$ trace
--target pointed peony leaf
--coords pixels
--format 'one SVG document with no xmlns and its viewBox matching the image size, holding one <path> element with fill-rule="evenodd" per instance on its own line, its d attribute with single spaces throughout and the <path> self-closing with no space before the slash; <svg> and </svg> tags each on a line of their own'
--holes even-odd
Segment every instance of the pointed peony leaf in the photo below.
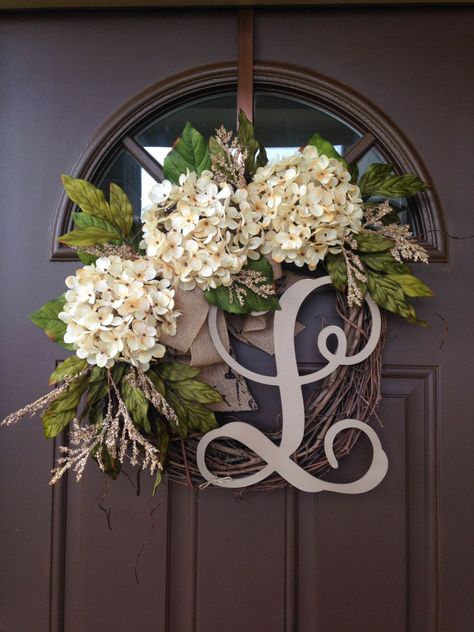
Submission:
<svg viewBox="0 0 474 632">
<path fill-rule="evenodd" d="M 257 168 L 267 165 L 268 159 L 265 149 L 256 138 L 254 125 L 250 122 L 243 110 L 239 111 L 238 139 L 243 150 L 247 150 L 247 156 L 245 160 L 245 174 L 248 182 L 255 173 Z"/>
<path fill-rule="evenodd" d="M 411 323 L 416 323 L 416 314 L 414 308 L 406 301 L 404 293 L 402 289 L 398 283 L 391 279 L 386 275 L 381 275 L 368 271 L 367 278 L 367 285 L 369 293 L 379 306 L 393 313 L 400 315 Z"/>
<path fill-rule="evenodd" d="M 81 246 L 85 247 L 103 244 L 109 242 L 113 242 L 117 240 L 117 234 L 115 233 L 109 232 L 101 228 L 90 227 L 92 228 L 80 229 L 74 230 L 58 238 L 58 241 L 67 245 L 81 247 Z"/>
<path fill-rule="evenodd" d="M 393 170 L 393 165 L 382 163 L 373 163 L 368 167 L 366 172 L 361 176 L 358 182 L 358 186 L 363 197 L 367 198 L 375 194 L 375 192 L 385 179 L 390 176 Z"/>
<path fill-rule="evenodd" d="M 391 198 L 404 197 L 409 197 L 419 192 L 426 191 L 428 187 L 418 176 L 411 174 L 397 175 L 393 175 L 393 165 L 387 164 L 375 163 L 370 165 L 366 172 L 360 179 L 358 185 L 364 199 L 374 196 Z"/>
<path fill-rule="evenodd" d="M 345 290 L 347 282 L 347 269 L 343 254 L 339 253 L 340 254 L 329 254 L 326 259 L 327 269 L 332 282 L 336 289 L 342 292 Z"/>
<path fill-rule="evenodd" d="M 281 309 L 276 294 L 272 295 L 263 296 L 256 293 L 242 283 L 236 278 L 231 286 L 223 286 L 204 292 L 204 296 L 209 303 L 227 312 L 235 314 L 247 314 L 253 311 L 273 311 Z M 257 260 L 248 260 L 248 262 L 242 269 L 242 271 L 250 270 L 260 273 L 263 279 L 256 285 L 273 285 L 273 273 L 272 266 L 266 258 L 262 256 Z M 240 301 L 237 293 L 237 289 L 244 291 Z"/>
<path fill-rule="evenodd" d="M 178 396 L 189 402 L 196 402 L 203 404 L 216 403 L 222 401 L 222 396 L 215 390 L 207 384 L 196 380 L 189 379 L 173 383 L 173 389 Z"/>
<path fill-rule="evenodd" d="M 314 133 L 308 141 L 307 144 L 316 147 L 320 155 L 324 155 L 329 158 L 333 158 L 341 162 L 348 170 L 349 166 L 347 162 L 335 148 L 330 142 L 322 138 L 318 133 Z"/>
<path fill-rule="evenodd" d="M 163 362 L 165 363 L 160 363 L 154 366 L 153 372 L 155 372 L 166 382 L 173 382 L 195 378 L 199 374 L 200 370 L 182 363 L 176 362 Z M 149 377 L 153 380 L 152 376 Z"/>
<path fill-rule="evenodd" d="M 86 375 L 73 381 L 65 391 L 51 404 L 42 417 L 44 436 L 48 438 L 54 438 L 76 417 L 78 408 L 81 398 L 87 387 L 90 377 Z"/>
<path fill-rule="evenodd" d="M 57 366 L 51 375 L 48 382 L 50 386 L 62 381 L 66 378 L 72 378 L 83 370 L 88 367 L 87 360 L 78 358 L 75 354 L 67 358 Z"/>
<path fill-rule="evenodd" d="M 382 252 L 384 253 L 362 254 L 360 256 L 364 265 L 375 272 L 389 274 L 411 274 L 410 268 L 404 263 L 397 261 L 390 252 Z"/>
<path fill-rule="evenodd" d="M 67 327 L 65 323 L 59 319 L 58 314 L 63 311 L 66 300 L 64 294 L 55 299 L 46 303 L 40 308 L 29 316 L 29 319 L 36 325 L 42 329 L 50 339 L 56 342 L 65 348 L 70 350 L 74 350 L 73 344 L 64 343 L 64 336 Z"/>
<path fill-rule="evenodd" d="M 188 404 L 187 406 L 188 424 L 190 428 L 198 430 L 201 432 L 205 433 L 217 427 L 216 417 L 214 412 L 202 406 Z"/>
<path fill-rule="evenodd" d="M 89 265 L 93 264 L 97 260 L 98 256 L 83 252 L 79 251 L 77 251 L 77 255 L 81 262 L 85 265 Z"/>
<path fill-rule="evenodd" d="M 144 430 L 147 434 L 151 434 L 151 426 L 148 417 L 148 401 L 140 388 L 131 385 L 127 379 L 123 379 L 120 385 L 120 391 L 124 402 L 135 424 L 140 428 Z"/>
<path fill-rule="evenodd" d="M 432 290 L 423 282 L 412 274 L 389 274 L 387 278 L 399 284 L 406 296 L 411 297 L 428 297 L 433 296 Z"/>
<path fill-rule="evenodd" d="M 75 212 L 71 214 L 75 225 L 79 229 L 83 229 L 96 228 L 115 235 L 115 239 L 122 241 L 122 238 L 118 229 L 118 228 L 108 222 L 102 218 L 91 215 L 81 212 Z"/>
<path fill-rule="evenodd" d="M 379 235 L 375 232 L 365 232 L 355 235 L 354 238 L 357 243 L 357 250 L 363 253 L 384 252 L 394 247 L 394 243 L 392 241 L 387 239 L 381 235 Z"/>
<path fill-rule="evenodd" d="M 114 218 L 115 222 L 120 228 L 124 236 L 129 236 L 133 223 L 133 210 L 131 202 L 124 191 L 116 184 L 112 183 L 110 186 L 110 205 Z"/>
<path fill-rule="evenodd" d="M 114 225 L 114 217 L 110 206 L 106 200 L 102 191 L 85 180 L 73 178 L 67 175 L 62 175 L 61 177 L 66 192 L 68 196 L 84 213 L 102 218 Z"/>
<path fill-rule="evenodd" d="M 178 185 L 180 175 L 186 174 L 188 170 L 200 174 L 205 170 L 209 170 L 211 166 L 210 156 L 209 152 L 208 145 L 203 136 L 188 122 L 182 132 L 182 136 L 178 138 L 172 150 L 169 152 L 164 161 L 164 172 L 165 178 Z"/>
</svg>

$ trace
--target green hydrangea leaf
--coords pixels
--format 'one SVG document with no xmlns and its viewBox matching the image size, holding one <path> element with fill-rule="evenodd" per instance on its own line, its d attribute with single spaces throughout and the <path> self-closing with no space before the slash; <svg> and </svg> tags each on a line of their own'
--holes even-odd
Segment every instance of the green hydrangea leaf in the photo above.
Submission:
<svg viewBox="0 0 474 632">
<path fill-rule="evenodd" d="M 392 241 L 374 232 L 365 232 L 353 236 L 357 244 L 357 250 L 363 253 L 367 253 L 384 252 L 394 247 L 394 243 Z"/>
<path fill-rule="evenodd" d="M 160 420 L 157 420 L 158 437 L 158 441 L 157 446 L 159 450 L 160 455 L 160 459 L 164 469 L 166 466 L 169 446 L 170 438 L 167 428 L 164 422 Z M 164 472 L 165 471 L 158 469 L 153 488 L 152 493 L 153 497 L 163 480 Z"/>
<path fill-rule="evenodd" d="M 205 433 L 217 427 L 216 417 L 214 412 L 202 406 L 187 404 L 187 414 L 189 427 Z"/>
<path fill-rule="evenodd" d="M 344 258 L 341 252 L 340 254 L 329 254 L 326 259 L 327 269 L 332 282 L 336 289 L 343 292 L 347 283 L 347 270 Z"/>
<path fill-rule="evenodd" d="M 358 182 L 358 186 L 363 197 L 367 198 L 375 194 L 379 186 L 381 186 L 385 179 L 390 176 L 393 170 L 393 165 L 382 163 L 374 163 L 369 166 L 367 170 L 360 178 Z"/>
<path fill-rule="evenodd" d="M 140 388 L 131 385 L 129 381 L 126 379 L 121 381 L 120 386 L 120 391 L 124 402 L 135 424 L 140 428 L 144 430 L 147 434 L 151 433 L 151 427 L 148 415 L 148 401 Z"/>
<path fill-rule="evenodd" d="M 227 312 L 235 314 L 247 314 L 253 311 L 274 311 L 280 309 L 279 301 L 277 295 L 265 296 L 260 296 L 234 279 L 234 284 L 229 287 L 223 286 L 204 292 L 204 295 L 209 303 Z M 272 266 L 266 258 L 262 256 L 257 260 L 251 260 L 244 266 L 243 270 L 252 270 L 258 272 L 262 275 L 262 285 L 273 285 L 273 273 Z M 242 303 L 239 301 L 235 291 L 236 285 L 244 289 L 245 293 L 242 297 Z"/>
<path fill-rule="evenodd" d="M 165 382 L 175 382 L 194 378 L 199 374 L 200 370 L 178 362 L 165 362 L 157 364 L 152 371 L 157 373 Z M 153 381 L 153 378 L 150 374 L 150 377 Z"/>
<path fill-rule="evenodd" d="M 127 237 L 129 235 L 133 225 L 133 207 L 127 195 L 118 185 L 111 183 L 110 186 L 110 205 L 114 218 L 115 222 L 121 230 L 123 235 Z"/>
<path fill-rule="evenodd" d="M 122 240 L 119 230 L 114 226 L 102 218 L 91 215 L 81 212 L 73 212 L 72 216 L 75 226 L 79 229 L 97 228 L 114 235 L 115 235 L 115 240 L 123 241 Z"/>
<path fill-rule="evenodd" d="M 158 374 L 155 370 L 149 369 L 146 374 L 152 382 L 154 386 L 158 391 L 162 397 L 166 397 L 166 388 L 164 380 Z"/>
<path fill-rule="evenodd" d="M 97 260 L 98 256 L 83 252 L 79 251 L 77 251 L 78 258 L 79 258 L 81 262 L 85 265 L 89 265 L 95 263 L 96 259 Z"/>
<path fill-rule="evenodd" d="M 172 389 L 167 389 L 167 393 L 166 397 L 167 401 L 178 417 L 178 425 L 170 420 L 170 425 L 173 431 L 182 438 L 186 438 L 188 433 L 188 406 L 174 393 Z"/>
<path fill-rule="evenodd" d="M 379 163 L 373 163 L 359 181 L 358 185 L 361 191 L 362 198 L 368 198 L 374 196 L 392 198 L 405 197 L 409 197 L 428 189 L 428 186 L 417 176 L 413 174 L 392 175 L 393 166 Z"/>
<path fill-rule="evenodd" d="M 330 142 L 322 138 L 318 133 L 314 133 L 308 141 L 307 144 L 316 147 L 320 155 L 324 155 L 329 158 L 333 158 L 337 160 L 343 164 L 349 170 L 349 166 L 346 160 L 344 159 Z"/>
<path fill-rule="evenodd" d="M 29 316 L 29 319 L 36 325 L 42 329 L 49 338 L 69 350 L 74 350 L 73 345 L 68 343 L 64 343 L 64 336 L 67 327 L 65 323 L 59 319 L 58 314 L 63 311 L 66 300 L 64 294 L 46 303 L 40 308 Z"/>
<path fill-rule="evenodd" d="M 416 323 L 416 314 L 414 308 L 406 301 L 404 293 L 400 285 L 387 275 L 381 275 L 369 271 L 367 278 L 367 285 L 369 293 L 379 306 L 393 313 L 398 314 L 407 320 L 412 323 Z"/>
<path fill-rule="evenodd" d="M 412 274 L 389 274 L 387 278 L 399 284 L 402 289 L 404 294 L 409 297 L 428 297 L 433 296 L 432 290 L 423 282 Z"/>
<path fill-rule="evenodd" d="M 206 383 L 190 379 L 188 380 L 184 380 L 174 383 L 172 387 L 179 397 L 190 402 L 197 402 L 203 404 L 215 403 L 221 401 L 222 401 L 222 396 L 215 390 Z"/>
<path fill-rule="evenodd" d="M 75 354 L 67 358 L 58 365 L 51 375 L 48 382 L 50 386 L 62 381 L 66 378 L 72 378 L 83 370 L 88 367 L 87 360 L 78 358 Z"/>
<path fill-rule="evenodd" d="M 114 216 L 109 204 L 106 200 L 102 191 L 85 180 L 73 178 L 67 175 L 61 175 L 64 188 L 68 196 L 84 213 L 104 219 L 114 225 Z"/>
<path fill-rule="evenodd" d="M 361 259 L 365 266 L 377 273 L 394 274 L 411 274 L 411 270 L 405 263 L 399 262 L 394 258 L 392 254 L 388 252 L 383 253 L 363 254 L 360 255 Z"/>
<path fill-rule="evenodd" d="M 68 388 L 51 404 L 42 417 L 44 436 L 48 438 L 54 438 L 76 417 L 78 408 L 81 398 L 87 387 L 89 379 L 88 374 L 71 382 Z"/>
<path fill-rule="evenodd" d="M 117 240 L 117 234 L 114 232 L 110 232 L 101 228 L 91 227 L 92 228 L 81 229 L 77 229 L 63 235 L 58 238 L 60 242 L 70 246 L 83 247 L 98 245 Z"/>
<path fill-rule="evenodd" d="M 240 110 L 239 115 L 238 138 L 242 149 L 247 151 L 247 156 L 245 162 L 245 174 L 248 182 L 255 173 L 257 168 L 267 165 L 268 159 L 265 149 L 255 136 L 255 130 L 254 126 L 249 120 L 243 110 Z"/>
<path fill-rule="evenodd" d="M 165 158 L 163 167 L 165 178 L 176 184 L 179 182 L 180 175 L 186 174 L 188 170 L 200 174 L 205 170 L 209 170 L 211 166 L 208 144 L 200 133 L 188 121 L 183 131 L 181 137 L 178 138 L 173 148 Z"/>
</svg>

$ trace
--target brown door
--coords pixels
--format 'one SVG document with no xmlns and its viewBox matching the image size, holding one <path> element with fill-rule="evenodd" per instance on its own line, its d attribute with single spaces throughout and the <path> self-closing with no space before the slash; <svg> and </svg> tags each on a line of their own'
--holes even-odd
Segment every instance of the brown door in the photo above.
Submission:
<svg viewBox="0 0 474 632">
<path fill-rule="evenodd" d="M 371 121 L 387 154 L 403 157 L 406 136 L 421 157 L 410 159 L 429 174 L 435 189 L 420 212 L 435 262 L 418 272 L 435 290 L 435 298 L 420 307 L 420 315 L 431 321 L 431 328 L 423 331 L 394 318 L 386 347 L 380 437 L 389 457 L 389 474 L 378 488 L 362 496 L 296 493 L 292 488 L 272 493 L 248 493 L 240 503 L 226 489 L 197 492 L 172 484 L 151 501 L 148 480 L 137 497 L 136 479 L 123 476 L 105 491 L 101 476 L 90 465 L 80 486 L 70 481 L 52 490 L 47 484 L 56 446 L 43 440 L 39 420 L 1 431 L 0 630 L 7 632 L 80 632 L 153 630 L 164 632 L 471 632 L 474 628 L 472 519 L 473 441 L 472 361 L 474 276 L 472 239 L 452 239 L 448 256 L 442 233 L 442 207 L 450 235 L 464 237 L 474 234 L 471 196 L 473 91 L 472 83 L 474 12 L 468 8 L 342 8 L 257 10 L 255 17 L 255 53 L 257 61 L 303 67 L 325 79 L 318 85 L 339 86 L 352 104 L 370 104 Z M 63 280 L 78 264 L 50 257 L 52 232 L 61 199 L 59 174 L 99 164 L 100 145 L 88 153 L 90 163 L 77 164 L 99 129 L 120 107 L 148 87 L 192 69 L 237 59 L 236 11 L 205 10 L 135 12 L 58 12 L 2 15 L 1 180 L 2 414 L 42 394 L 59 352 L 25 316 L 62 289 Z M 366 463 L 366 447 L 361 443 L 344 462 L 341 476 L 347 480 Z M 275 91 L 300 94 L 304 71 L 282 73 L 280 89 L 274 72 Z M 263 64 L 259 68 L 262 91 L 270 92 Z M 212 71 L 201 88 L 212 93 Z M 345 117 L 343 99 L 335 113 Z"/>
</svg>

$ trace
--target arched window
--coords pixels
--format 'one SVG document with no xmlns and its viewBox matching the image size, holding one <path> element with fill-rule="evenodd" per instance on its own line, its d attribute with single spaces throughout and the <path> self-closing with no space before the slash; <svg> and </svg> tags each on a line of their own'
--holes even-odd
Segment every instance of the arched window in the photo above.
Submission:
<svg viewBox="0 0 474 632">
<path fill-rule="evenodd" d="M 188 120 L 206 136 L 212 135 L 216 125 L 222 124 L 228 129 L 235 129 L 237 104 L 237 67 L 231 63 L 194 70 L 157 84 L 131 101 L 112 117 L 91 142 L 88 151 L 81 157 L 72 175 L 90 180 L 105 190 L 111 182 L 117 183 L 127 192 L 137 212 L 149 203 L 148 194 L 155 181 L 162 179 L 161 163 Z M 349 162 L 356 161 L 361 174 L 372 162 L 393 163 L 395 171 L 415 173 L 430 184 L 430 178 L 413 148 L 387 117 L 372 105 L 342 85 L 304 69 L 277 64 L 257 63 L 254 69 L 254 105 L 257 136 L 267 149 L 269 158 L 294 152 L 316 132 L 331 141 Z M 411 200 L 393 200 L 404 222 L 408 222 L 434 261 L 446 261 L 447 251 L 442 213 L 435 191 L 431 190 Z M 70 229 L 73 206 L 63 195 L 54 224 L 52 254 L 53 261 L 75 259 L 75 252 L 57 243 L 56 238 Z"/>
</svg>

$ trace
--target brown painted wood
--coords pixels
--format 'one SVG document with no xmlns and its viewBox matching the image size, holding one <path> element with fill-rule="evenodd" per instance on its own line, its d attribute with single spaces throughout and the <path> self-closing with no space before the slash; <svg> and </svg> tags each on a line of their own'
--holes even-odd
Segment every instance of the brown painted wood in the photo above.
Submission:
<svg viewBox="0 0 474 632">
<path fill-rule="evenodd" d="M 246 115 L 249 121 L 253 122 L 254 101 L 254 21 L 253 9 L 240 9 L 238 13 L 238 72 L 237 95 L 237 111 L 242 110 Z"/>
<path fill-rule="evenodd" d="M 141 497 L 126 476 L 111 484 L 103 505 L 112 507 L 112 532 L 96 499 L 103 491 L 103 478 L 91 464 L 80 486 L 70 478 L 63 489 L 47 487 L 55 446 L 44 440 L 38 419 L 0 432 L 1 560 L 0 627 L 8 632 L 126 630 L 185 632 L 470 632 L 474 625 L 472 536 L 474 457 L 471 341 L 474 337 L 472 318 L 474 251 L 468 239 L 452 241 L 449 261 L 416 267 L 416 272 L 433 287 L 436 297 L 419 305 L 419 316 L 431 320 L 431 329 L 421 330 L 393 318 L 386 353 L 380 421 L 373 422 L 390 457 L 390 471 L 380 487 L 361 497 L 301 494 L 290 490 L 264 495 L 248 493 L 240 503 L 226 490 L 207 490 L 196 494 L 175 484 L 163 488 L 158 498 L 150 501 L 151 481 L 143 476 Z M 25 316 L 62 290 L 64 278 L 78 262 L 49 262 L 50 226 L 60 203 L 60 172 L 74 173 L 77 162 L 92 173 L 100 167 L 100 156 L 118 147 L 140 119 L 140 107 L 150 116 L 155 107 L 172 108 L 201 84 L 204 95 L 236 83 L 237 67 L 224 61 L 236 58 L 236 12 L 175 12 L 3 15 L 0 24 L 3 57 L 1 187 L 4 210 L 0 235 L 2 316 L 2 414 L 42 394 L 59 352 Z M 474 61 L 471 35 L 474 17 L 469 9 L 425 11 L 421 9 L 259 11 L 256 16 L 255 57 L 271 61 L 256 65 L 255 85 L 261 90 L 281 89 L 371 126 L 385 155 L 430 176 L 436 188 L 420 207 L 428 222 L 443 222 L 442 213 L 430 215 L 429 205 L 441 199 L 451 234 L 474 234 L 470 200 L 473 90 L 469 72 Z M 315 315 L 324 311 L 321 300 L 305 308 L 311 317 L 297 347 L 301 362 L 314 363 Z M 337 474 L 339 481 L 361 471 L 369 456 L 362 441 Z M 135 582 L 134 563 L 143 542 L 147 542 L 137 566 L 140 584 Z M 248 352 L 249 364 L 265 361 Z M 377 39 L 375 55 L 374 34 L 391 34 Z M 115 112 L 123 112 L 101 128 Z"/>
<path fill-rule="evenodd" d="M 123 145 L 127 150 L 135 159 L 147 172 L 150 175 L 158 182 L 162 182 L 164 178 L 163 168 L 161 164 L 152 156 L 138 143 L 132 137 L 126 137 L 122 142 Z"/>
</svg>

